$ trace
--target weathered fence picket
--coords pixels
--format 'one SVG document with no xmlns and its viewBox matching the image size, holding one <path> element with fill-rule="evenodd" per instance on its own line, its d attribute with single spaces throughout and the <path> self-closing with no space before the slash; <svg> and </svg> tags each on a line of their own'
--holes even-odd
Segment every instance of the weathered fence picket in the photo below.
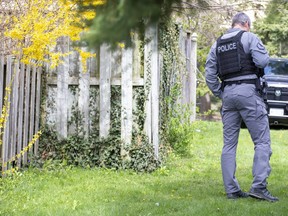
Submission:
<svg viewBox="0 0 288 216">
<path fill-rule="evenodd" d="M 196 98 L 197 92 L 196 94 L 197 84 L 197 54 L 196 56 L 197 50 L 197 34 L 195 33 L 194 32 L 191 36 L 191 47 L 190 45 L 191 50 L 189 55 L 190 61 L 191 62 L 190 69 L 187 69 L 188 72 L 190 77 L 189 78 L 191 92 L 190 90 L 190 96 L 191 110 L 192 112 L 190 120 L 191 122 L 196 120 Z"/>
<path fill-rule="evenodd" d="M 6 125 L 4 126 L 3 141 L 3 149 L 2 147 L 3 153 L 3 162 L 2 164 L 6 163 L 9 159 L 9 153 L 11 150 L 11 148 L 9 148 L 9 141 L 10 133 L 9 135 L 10 127 L 10 116 L 8 116 L 6 121 Z M 10 84 L 12 75 L 12 60 L 11 56 L 8 56 L 7 58 L 7 62 L 6 69 L 7 67 L 6 74 L 6 81 L 5 83 L 8 88 L 11 88 Z M 8 111 L 10 114 L 11 108 L 10 104 L 9 106 L 7 105 L 6 109 L 10 111 Z M 10 94 L 6 96 L 9 102 L 10 102 L 11 96 L 11 94 Z M 4 172 L 7 168 L 7 166 L 2 166 L 2 170 L 4 170 Z M 5 95 L 7 92 L 8 91 L 5 91 Z"/>
<path fill-rule="evenodd" d="M 0 86 L 0 108 L 2 108 L 3 104 L 3 99 L 4 85 L 3 87 L 4 83 L 4 63 L 5 65 L 4 60 L 4 56 L 0 56 L 0 84 L 3 86 Z"/>
<path fill-rule="evenodd" d="M 149 28 L 147 28 L 145 32 L 145 40 L 147 41 L 144 46 L 144 81 L 148 83 L 145 83 L 145 93 L 147 96 L 146 102 L 145 105 L 145 111 L 146 115 L 144 129 L 150 143 L 152 142 L 152 126 L 151 128 L 152 120 L 152 116 L 151 97 L 151 90 L 150 92 L 151 84 L 150 82 L 151 78 L 151 72 L 152 74 L 151 67 L 151 60 L 152 52 L 151 43 L 149 40 L 152 36 L 150 35 L 152 35 L 151 31 L 152 31 L 151 27 Z"/>
<path fill-rule="evenodd" d="M 29 153 L 25 149 L 28 145 L 29 141 L 32 140 L 34 134 L 38 131 L 39 127 L 40 106 L 41 68 L 26 66 L 10 56 L 5 57 L 1 55 L 1 71 L 0 88 L 2 93 L 1 102 L 1 114 L 4 107 L 4 99 L 3 95 L 8 97 L 10 104 L 7 118 L 2 136 L 1 156 L 2 172 L 4 172 L 11 166 L 17 165 L 19 167 L 28 162 L 27 154 Z M 31 147 L 31 152 L 37 153 L 37 143 L 33 150 Z M 4 89 L 10 88 L 11 92 L 9 93 Z M 5 110 L 9 107 L 6 105 Z"/>
<path fill-rule="evenodd" d="M 25 66 L 22 62 L 20 65 L 20 69 L 19 80 L 20 80 L 19 85 L 19 109 L 18 107 L 19 112 L 18 117 L 18 121 L 19 123 L 23 122 L 24 100 L 25 79 Z M 17 143 L 17 155 L 20 154 L 22 145 L 23 143 L 23 129 L 24 127 L 19 126 L 17 129 L 18 136 Z M 17 166 L 20 166 L 21 164 L 21 158 L 19 159 L 17 159 Z"/>
<path fill-rule="evenodd" d="M 186 71 L 182 71 L 182 93 L 181 104 L 186 105 L 188 105 L 191 112 L 190 119 L 191 122 L 196 120 L 196 98 L 197 76 L 197 60 L 196 56 L 197 50 L 197 36 L 194 32 L 191 36 L 191 32 L 184 32 L 181 28 L 180 33 L 179 44 L 182 55 L 185 57 Z"/>
<path fill-rule="evenodd" d="M 110 125 L 110 120 L 111 100 L 110 102 L 111 94 L 111 51 L 107 45 L 102 45 L 100 49 L 100 132 L 99 136 L 105 138 L 109 135 Z"/>
<path fill-rule="evenodd" d="M 24 99 L 24 120 L 23 124 L 24 126 L 23 131 L 24 129 L 23 136 L 23 147 L 24 149 L 27 147 L 29 138 L 29 106 L 30 88 L 30 83 L 31 71 L 31 67 L 29 64 L 26 69 L 25 76 L 25 85 L 24 92 L 25 90 Z M 27 154 L 25 154 L 24 153 L 23 158 L 24 163 L 27 163 Z"/>
<path fill-rule="evenodd" d="M 67 102 L 68 90 L 69 66 L 70 62 L 69 60 L 69 56 L 64 56 L 62 60 L 63 60 L 63 63 L 58 66 L 57 69 L 57 93 L 56 106 L 57 114 L 56 112 L 57 118 L 56 116 L 57 122 L 56 127 L 59 134 L 57 134 L 63 138 L 66 138 L 68 134 L 67 132 L 68 130 L 67 124 L 68 118 L 68 106 Z M 61 44 L 57 47 L 59 51 L 64 53 L 69 51 L 70 50 L 69 39 L 66 37 L 62 37 L 61 40 Z"/>
<path fill-rule="evenodd" d="M 36 88 L 35 111 L 35 133 L 38 132 L 40 124 L 40 115 L 41 97 L 41 84 L 42 70 L 41 68 L 37 68 L 37 72 L 36 83 L 37 83 Z M 37 155 L 38 153 L 38 148 L 39 140 L 37 140 L 34 145 L 34 154 Z M 20 120 L 19 122 L 21 122 Z"/>
<path fill-rule="evenodd" d="M 34 124 L 35 118 L 35 99 L 36 91 L 35 93 L 36 79 L 36 74 L 37 68 L 35 67 L 34 66 L 32 70 L 31 85 L 31 91 L 29 96 L 30 98 L 30 111 L 29 118 L 30 116 L 29 123 L 29 137 L 28 135 L 29 141 L 32 140 L 34 133 L 35 135 L 34 127 L 35 125 L 30 122 L 33 122 Z M 29 149 L 30 151 L 31 153 L 33 149 Z"/>
<path fill-rule="evenodd" d="M 11 128 L 10 126 L 11 131 L 17 131 L 17 127 L 18 109 L 18 99 L 19 91 L 18 93 L 19 79 L 19 63 L 18 61 L 14 61 L 13 67 L 11 73 L 12 71 L 13 83 L 11 87 L 12 92 L 11 93 L 12 100 L 11 101 L 11 112 L 14 114 L 10 117 L 11 121 Z M 10 151 L 9 158 L 11 158 L 15 155 L 16 145 L 10 145 Z M 13 143 L 16 143 L 16 137 L 17 133 L 12 133 L 10 139 L 12 140 L 9 142 Z"/>
<path fill-rule="evenodd" d="M 123 143 L 129 145 L 131 144 L 132 136 L 132 103 L 133 105 L 132 98 L 133 96 L 132 91 L 133 89 L 132 76 L 133 52 L 131 48 L 127 48 L 129 49 L 123 49 L 122 54 L 122 63 L 121 84 L 121 107 L 122 105 L 121 112 L 121 138 Z"/>
<path fill-rule="evenodd" d="M 90 68 L 86 71 L 83 70 L 82 64 L 80 64 L 79 81 L 79 99 L 78 97 L 79 110 L 82 116 L 82 122 L 83 128 L 85 135 L 86 139 L 88 137 L 90 129 L 89 118 L 89 110 L 90 90 Z M 81 62 L 81 56 L 79 60 Z"/>
<path fill-rule="evenodd" d="M 153 24 L 146 29 L 145 36 L 146 40 L 148 41 L 144 48 L 144 60 L 145 58 L 144 67 L 144 75 L 145 75 L 144 79 L 147 84 L 146 88 L 148 92 L 148 97 L 146 107 L 146 113 L 147 113 L 145 125 L 146 131 L 147 137 L 148 135 L 149 140 L 153 145 L 156 157 L 158 157 L 159 145 L 159 90 L 160 79 L 159 60 L 158 37 L 158 29 L 157 24 Z"/>
</svg>

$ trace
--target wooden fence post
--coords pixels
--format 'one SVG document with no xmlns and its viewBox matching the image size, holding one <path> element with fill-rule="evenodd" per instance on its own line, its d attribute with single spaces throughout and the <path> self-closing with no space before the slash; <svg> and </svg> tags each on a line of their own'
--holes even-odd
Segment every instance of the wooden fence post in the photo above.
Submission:
<svg viewBox="0 0 288 216">
<path fill-rule="evenodd" d="M 40 114 L 41 98 L 41 84 L 42 68 L 38 68 L 37 70 L 37 74 L 36 78 L 37 82 L 36 91 L 36 100 L 35 115 L 36 119 L 35 120 L 35 132 L 37 133 L 39 129 L 40 118 Z M 34 145 L 34 154 L 37 155 L 38 153 L 38 147 L 39 141 L 38 139 Z"/>
<path fill-rule="evenodd" d="M 111 101 L 110 103 L 111 95 L 111 56 L 112 58 L 111 52 L 109 49 L 108 45 L 104 44 L 100 46 L 100 130 L 99 128 L 100 132 L 99 131 L 100 138 L 105 138 L 109 135 L 110 127 L 110 117 Z"/>
<path fill-rule="evenodd" d="M 191 76 L 192 71 L 191 60 L 191 34 L 190 32 L 186 32 L 185 37 L 185 46 L 186 72 L 184 76 L 183 85 L 184 91 L 183 100 L 183 104 L 188 105 L 189 105 L 189 109 L 191 107 L 192 97 L 191 86 L 192 74 Z"/>
<path fill-rule="evenodd" d="M 186 32 L 182 29 L 184 28 L 180 28 L 179 33 L 179 44 L 180 54 L 179 58 L 181 61 L 182 64 L 182 59 L 184 59 L 183 61 L 183 65 L 184 63 L 187 69 L 187 59 L 186 55 L 187 51 L 186 52 L 187 37 Z M 178 104 L 185 104 L 187 103 L 186 98 L 187 98 L 186 93 L 187 93 L 186 89 L 187 83 L 187 71 L 185 70 L 181 70 L 180 72 L 179 70 L 181 81 L 181 85 L 182 83 L 181 90 L 181 94 L 177 101 Z"/>
<path fill-rule="evenodd" d="M 56 119 L 58 120 L 56 128 L 57 127 L 58 134 L 61 138 L 65 138 L 67 137 L 67 133 L 68 125 L 67 127 L 68 119 L 68 112 L 67 101 L 66 97 L 68 96 L 68 88 L 69 66 L 69 56 L 65 56 L 64 58 L 63 56 L 63 63 L 57 67 L 57 98 L 56 102 L 57 112 L 56 116 L 57 115 Z M 69 50 L 70 43 L 69 45 L 69 38 L 65 37 L 63 37 L 61 43 L 60 48 L 64 54 L 66 52 Z"/>
<path fill-rule="evenodd" d="M 155 156 L 158 157 L 159 151 L 159 89 L 160 77 L 159 63 L 158 40 L 158 26 L 156 22 L 147 28 L 145 33 L 145 37 L 150 41 L 145 45 L 144 50 L 144 60 L 145 58 L 144 67 L 144 71 L 145 85 L 147 85 L 149 81 L 149 75 L 151 78 L 151 88 L 148 94 L 148 98 L 146 106 L 146 120 L 145 124 L 146 132 L 149 138 L 153 144 Z"/>
<path fill-rule="evenodd" d="M 0 57 L 0 112 L 2 116 L 3 103 L 3 99 L 4 87 L 4 82 L 5 84 L 4 79 L 4 57 L 2 54 Z M 2 151 L 3 145 L 0 145 L 0 161 L 3 157 L 2 158 L 3 149 Z M 2 133 L 3 128 L 0 130 Z M 2 140 L 3 140 L 1 135 L 0 138 Z"/>
<path fill-rule="evenodd" d="M 194 35 L 189 32 L 184 32 L 181 29 L 180 34 L 180 49 L 184 56 L 186 60 L 186 71 L 183 71 L 181 75 L 182 79 L 182 93 L 181 104 L 184 105 L 188 105 L 188 107 L 191 112 L 190 118 L 190 122 L 191 122 L 195 121 L 196 117 L 196 98 L 197 76 L 197 58 L 196 60 L 197 52 L 197 36 Z"/>
<path fill-rule="evenodd" d="M 133 62 L 132 60 L 133 55 L 132 54 L 133 52 L 131 48 L 127 48 L 129 49 L 123 49 L 122 56 L 122 60 L 121 89 L 121 107 L 122 105 L 121 112 L 121 137 L 123 144 L 127 145 L 131 145 L 132 135 L 132 83 L 132 66 Z"/>
<path fill-rule="evenodd" d="M 31 81 L 30 83 L 31 71 L 31 67 L 29 64 L 26 69 L 25 76 L 25 87 L 24 100 L 25 98 L 24 105 L 24 119 L 23 123 L 24 127 L 23 132 L 23 149 L 26 147 L 29 139 L 29 129 L 28 131 L 29 123 L 29 117 L 30 109 L 29 111 L 30 97 L 30 87 Z M 27 163 L 27 154 L 26 152 L 23 156 L 23 162 L 26 163 Z"/>
<path fill-rule="evenodd" d="M 6 124 L 4 126 L 3 140 L 2 147 L 2 159 L 3 163 L 2 168 L 2 172 L 5 172 L 7 169 L 7 163 L 9 159 L 9 153 L 11 149 L 9 148 L 10 146 L 10 130 L 11 124 L 10 126 L 10 121 L 11 115 L 10 117 L 11 109 L 11 105 L 10 108 L 6 111 L 10 114 L 9 115 L 7 118 Z M 10 85 L 10 83 L 12 79 L 12 57 L 10 56 L 7 57 L 6 72 L 6 86 Z M 10 103 L 11 96 L 12 95 L 8 95 L 8 100 Z M 6 90 L 5 93 L 6 94 L 7 94 Z M 12 87 L 11 85 L 10 87 Z"/>
<path fill-rule="evenodd" d="M 196 41 L 197 41 L 195 34 L 192 34 L 192 37 L 190 32 L 187 32 L 185 47 L 186 65 L 187 75 L 184 77 L 186 77 L 184 85 L 185 91 L 185 97 L 184 104 L 185 104 L 189 105 L 190 111 L 191 109 L 190 122 L 191 122 L 195 121 L 196 117 L 196 98 L 197 72 L 197 61 L 196 57 L 197 53 L 197 45 Z"/>
<path fill-rule="evenodd" d="M 3 93 L 5 89 L 4 88 L 4 56 L 2 56 L 4 55 L 0 56 L 0 110 L 2 114 L 3 100 Z"/>
<path fill-rule="evenodd" d="M 191 47 L 191 52 L 190 56 L 191 62 L 191 70 L 190 77 L 191 75 L 190 81 L 191 95 L 192 109 L 192 113 L 190 121 L 195 121 L 196 119 L 196 97 L 197 79 L 197 34 L 195 33 L 193 33 L 191 37 L 191 42 L 192 40 Z"/>
<path fill-rule="evenodd" d="M 29 130 L 29 143 L 33 138 L 33 136 L 35 132 L 35 108 L 35 104 L 36 88 L 36 74 L 37 70 L 36 66 L 33 66 L 32 73 L 31 87 L 30 96 L 30 107 Z M 30 152 L 33 152 L 33 149 L 30 149 Z"/>
<path fill-rule="evenodd" d="M 18 96 L 19 80 L 19 74 L 20 76 L 19 69 L 19 61 L 15 60 L 13 60 L 13 65 L 12 63 L 13 69 L 12 67 L 13 78 L 13 82 L 11 87 L 12 91 L 11 106 L 11 112 L 10 114 L 11 124 L 10 139 L 11 137 L 10 146 L 10 150 L 9 159 L 10 159 L 15 156 L 17 143 L 17 136 L 16 138 L 17 132 L 17 121 L 19 112 L 18 111 L 18 102 L 19 94 Z"/>
<path fill-rule="evenodd" d="M 156 23 L 153 28 L 152 50 L 151 63 L 151 88 L 152 96 L 151 94 L 152 106 L 152 131 L 153 143 L 155 154 L 155 155 L 158 159 L 159 153 L 159 101 L 160 81 L 159 60 L 158 39 L 158 26 Z"/>
<path fill-rule="evenodd" d="M 152 74 L 151 67 L 151 53 L 152 55 L 151 48 L 151 43 L 148 41 L 151 40 L 151 35 L 150 31 L 151 27 L 149 27 L 145 29 L 145 41 L 147 41 L 144 45 L 144 82 L 145 94 L 147 97 L 145 104 L 145 112 L 146 116 L 145 120 L 144 129 L 150 143 L 152 142 L 152 126 L 151 101 L 151 72 Z"/>
<path fill-rule="evenodd" d="M 20 73 L 19 80 L 20 78 L 19 89 L 19 106 L 18 125 L 18 133 L 17 150 L 17 154 L 21 154 L 20 153 L 22 149 L 23 139 L 23 127 L 24 129 L 23 120 L 24 103 L 24 99 L 25 79 L 25 66 L 22 62 L 20 65 Z M 18 158 L 17 162 L 17 166 L 20 167 L 21 163 L 21 158 Z"/>
</svg>

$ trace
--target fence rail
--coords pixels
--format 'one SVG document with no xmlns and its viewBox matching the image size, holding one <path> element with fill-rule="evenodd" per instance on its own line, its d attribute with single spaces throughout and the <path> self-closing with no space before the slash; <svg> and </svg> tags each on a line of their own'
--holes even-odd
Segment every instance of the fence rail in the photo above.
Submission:
<svg viewBox="0 0 288 216">
<path fill-rule="evenodd" d="M 2 157 L 2 171 L 5 172 L 10 165 L 15 165 L 20 166 L 25 163 L 27 163 L 29 151 L 37 154 L 38 147 L 38 143 L 36 142 L 33 147 L 27 151 L 29 141 L 32 140 L 33 136 L 39 129 L 40 104 L 41 80 L 41 75 L 42 71 L 41 68 L 37 68 L 32 66 L 27 66 L 19 62 L 19 60 L 15 59 L 11 56 L 6 57 L 2 56 L 0 58 L 0 88 L 1 114 L 3 109 L 8 109 L 8 114 L 5 123 L 1 129 L 2 148 L 0 148 Z M 8 103 L 4 104 L 4 99 L 6 95 Z"/>
</svg>

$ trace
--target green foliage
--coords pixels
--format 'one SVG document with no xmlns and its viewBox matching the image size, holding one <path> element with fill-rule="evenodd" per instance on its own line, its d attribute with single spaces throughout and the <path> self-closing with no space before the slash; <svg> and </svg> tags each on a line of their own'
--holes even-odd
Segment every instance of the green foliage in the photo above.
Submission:
<svg viewBox="0 0 288 216">
<path fill-rule="evenodd" d="M 191 113 L 189 106 L 185 107 L 181 106 L 178 106 L 178 109 L 174 109 L 173 113 L 170 114 L 170 120 L 168 124 L 169 126 L 167 129 L 167 140 L 170 144 L 174 151 L 178 154 L 182 156 L 186 156 L 190 154 L 190 150 L 193 143 L 193 136 L 195 132 L 194 131 L 193 124 L 190 119 Z"/>
<path fill-rule="evenodd" d="M 185 107 L 179 104 L 181 100 L 180 95 L 181 95 L 182 87 L 181 78 L 186 70 L 185 59 L 183 58 L 183 54 L 179 49 L 180 28 L 172 22 L 167 22 L 167 25 L 161 25 L 160 32 L 161 55 L 163 60 L 163 64 L 161 74 L 161 120 L 162 134 L 161 139 L 169 145 L 178 155 L 188 155 L 192 143 L 193 133 L 190 129 L 191 123 L 190 117 L 191 113 L 189 106 Z"/>
<path fill-rule="evenodd" d="M 96 16 L 92 22 L 88 22 L 88 26 L 90 26 L 90 32 L 85 36 L 92 48 L 102 43 L 108 43 L 114 47 L 118 42 L 124 42 L 128 46 L 132 46 L 131 36 L 131 32 L 138 32 L 143 26 L 143 20 L 145 20 L 145 26 L 151 22 L 156 22 L 164 15 L 170 15 L 172 10 L 172 4 L 180 4 L 181 0 L 160 0 L 156 1 L 152 0 L 124 0 L 120 1 L 110 0 L 106 0 L 106 4 L 99 6 L 100 5 L 94 6 L 90 5 L 86 6 L 82 4 L 82 1 L 77 1 L 77 2 L 81 11 L 90 10 L 96 11 Z"/>
<path fill-rule="evenodd" d="M 57 164 L 59 160 L 60 162 L 66 165 L 71 165 L 85 167 L 90 167 L 99 166 L 111 168 L 111 167 L 115 167 L 118 162 L 119 158 L 117 155 L 119 155 L 119 143 L 118 145 L 119 140 L 115 139 L 111 139 L 99 140 L 98 136 L 96 140 L 94 136 L 89 137 L 89 139 L 86 139 L 82 136 L 76 135 L 72 135 L 67 138 L 68 139 L 58 140 L 56 132 L 46 127 L 40 140 L 39 150 L 40 154 L 38 158 L 35 158 L 34 163 L 38 163 L 38 166 L 42 167 L 47 161 L 52 160 Z"/>
<path fill-rule="evenodd" d="M 161 91 L 161 115 L 163 124 L 165 125 L 166 118 L 168 117 L 169 110 L 173 108 L 177 101 L 177 99 L 181 93 L 181 88 L 180 71 L 184 69 L 185 71 L 185 66 L 182 56 L 184 55 L 180 53 L 178 41 L 179 39 L 179 27 L 171 21 L 165 25 L 161 25 L 159 30 L 160 50 L 162 58 L 163 64 L 161 72 L 161 87 L 160 85 Z"/>
<path fill-rule="evenodd" d="M 266 45 L 270 55 L 279 56 L 283 56 L 288 55 L 288 50 L 287 52 L 288 45 L 287 40 L 288 42 L 288 28 L 287 24 L 288 20 L 288 2 L 284 0 L 272 0 L 267 6 L 266 12 L 267 16 L 264 18 L 255 22 L 255 31 L 260 37 L 265 45 Z"/>
<path fill-rule="evenodd" d="M 163 64 L 161 74 L 161 88 L 162 106 L 164 111 L 163 116 L 167 115 L 167 110 L 174 105 L 181 92 L 180 90 L 181 88 L 181 72 L 185 71 L 185 62 L 183 58 L 183 53 L 180 52 L 179 47 L 179 40 L 180 28 L 171 21 L 166 23 L 166 25 L 161 25 L 159 30 L 160 50 L 162 58 Z M 172 99 L 168 101 L 167 98 Z"/>
<path fill-rule="evenodd" d="M 39 145 L 39 154 L 31 161 L 30 165 L 45 168 L 54 169 L 60 166 L 78 166 L 86 168 L 93 167 L 103 167 L 113 169 L 131 169 L 140 172 L 149 172 L 153 171 L 161 165 L 160 160 L 155 157 L 154 150 L 151 143 L 149 143 L 146 137 L 140 133 L 143 129 L 144 125 L 144 118 L 143 113 L 145 99 L 144 88 L 139 88 L 134 92 L 134 96 L 137 106 L 133 111 L 137 117 L 134 121 L 136 126 L 133 129 L 133 140 L 131 146 L 123 146 L 120 135 L 121 133 L 120 123 L 121 111 L 121 86 L 113 86 L 111 89 L 111 97 L 113 98 L 111 101 L 111 129 L 108 137 L 104 139 L 99 137 L 99 130 L 92 130 L 86 139 L 83 129 L 82 116 L 79 110 L 77 102 L 72 106 L 72 115 L 69 121 L 69 125 L 74 125 L 74 133 L 65 139 L 58 139 L 57 132 L 47 125 L 43 130 Z M 124 148 L 128 155 L 123 155 L 122 152 Z M 95 110 L 93 116 L 98 116 Z M 74 89 L 74 93 L 76 94 L 76 89 Z"/>
<path fill-rule="evenodd" d="M 129 152 L 129 156 L 130 158 L 127 164 L 129 169 L 136 170 L 134 171 L 141 172 L 152 172 L 156 170 L 161 165 L 160 160 L 158 160 L 155 156 L 154 148 L 153 147 L 146 136 L 142 135 L 143 136 L 139 135 L 133 141 L 133 143 L 131 147 L 127 149 Z"/>
<path fill-rule="evenodd" d="M 205 65 L 208 54 L 212 45 L 220 35 L 222 35 L 226 30 L 226 28 L 221 27 L 220 23 L 225 23 L 227 18 L 222 14 L 217 11 L 210 10 L 205 12 L 198 11 L 195 15 L 196 22 L 195 26 L 190 26 L 190 28 L 194 28 L 198 35 L 197 40 L 197 70 L 198 68 L 197 75 L 197 96 L 198 98 L 204 95 L 208 92 L 210 92 L 205 80 Z M 217 20 L 217 24 L 215 26 L 215 20 Z M 199 17 L 198 19 L 197 14 Z"/>
<path fill-rule="evenodd" d="M 136 106 L 133 110 L 133 122 L 135 122 L 135 124 L 133 128 L 133 133 L 139 133 L 144 130 L 144 126 L 146 115 L 144 111 L 144 106 L 147 99 L 147 95 L 145 93 L 145 89 L 142 87 L 138 87 L 134 88 L 133 100 L 136 101 Z"/>
<path fill-rule="evenodd" d="M 144 136 L 138 135 L 136 140 L 135 138 L 130 146 L 126 146 L 125 150 L 129 153 L 128 158 L 122 156 L 121 153 L 122 144 L 117 131 L 111 131 L 111 135 L 104 139 L 99 139 L 99 136 L 95 134 L 90 135 L 88 139 L 86 139 L 82 136 L 76 135 L 71 135 L 66 139 L 58 140 L 56 132 L 47 127 L 43 132 L 40 142 L 39 150 L 40 154 L 31 161 L 30 165 L 45 168 L 48 163 L 51 168 L 54 163 L 57 168 L 59 164 L 66 165 L 79 166 L 84 168 L 97 167 L 101 167 L 117 169 L 131 169 L 140 172 L 152 172 L 160 166 L 160 160 L 155 158 L 154 150 L 152 146 Z"/>
</svg>

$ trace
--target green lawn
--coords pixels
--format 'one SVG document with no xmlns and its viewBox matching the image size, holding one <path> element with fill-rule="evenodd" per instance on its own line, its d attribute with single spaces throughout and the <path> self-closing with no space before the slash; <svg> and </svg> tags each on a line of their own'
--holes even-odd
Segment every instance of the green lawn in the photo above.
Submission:
<svg viewBox="0 0 288 216">
<path fill-rule="evenodd" d="M 244 215 L 248 216 L 253 215 L 278 215 L 288 215 L 288 209 L 288 176 L 287 172 L 288 168 L 288 133 L 284 130 L 271 130 L 273 154 L 271 160 L 272 171 L 269 180 L 269 189 L 273 195 L 280 197 L 280 201 L 276 203 L 271 203 L 250 198 L 233 201 L 226 199 L 223 186 L 220 165 L 220 157 L 222 145 L 222 126 L 220 122 L 199 122 L 195 130 L 194 141 L 191 151 L 192 155 L 188 158 L 171 157 L 165 166 L 151 174 L 138 174 L 128 171 L 116 171 L 100 169 L 86 169 L 75 168 L 50 171 L 29 170 L 18 174 L 13 178 L 0 179 L 0 215 L 18 215 L 33 216 L 40 215 L 67 216 L 75 215 L 79 216 L 92 215 L 102 216 L 149 215 L 202 215 L 206 216 L 215 215 Z M 246 129 L 241 129 L 237 158 L 238 166 L 236 175 L 243 190 L 249 190 L 252 179 L 253 144 Z"/>
</svg>

